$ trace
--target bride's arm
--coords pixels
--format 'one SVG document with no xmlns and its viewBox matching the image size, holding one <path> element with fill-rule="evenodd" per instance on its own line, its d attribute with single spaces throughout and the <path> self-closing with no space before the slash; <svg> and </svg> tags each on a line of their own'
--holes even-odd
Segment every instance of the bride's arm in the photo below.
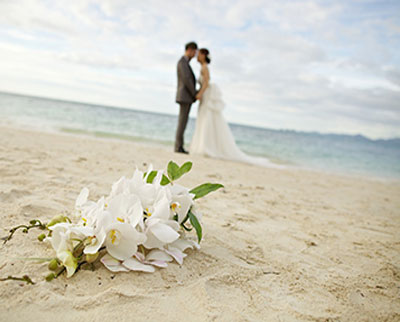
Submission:
<svg viewBox="0 0 400 322">
<path fill-rule="evenodd" d="M 204 66 L 201 70 L 201 72 L 203 79 L 201 87 L 199 91 L 196 96 L 196 99 L 201 100 L 203 95 L 209 84 L 209 79 L 210 79 L 208 67 L 206 66 Z"/>
</svg>

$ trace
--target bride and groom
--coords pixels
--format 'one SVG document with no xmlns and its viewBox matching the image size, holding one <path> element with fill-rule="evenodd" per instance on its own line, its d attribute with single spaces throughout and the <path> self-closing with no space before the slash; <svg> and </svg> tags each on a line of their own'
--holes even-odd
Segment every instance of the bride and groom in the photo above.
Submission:
<svg viewBox="0 0 400 322">
<path fill-rule="evenodd" d="M 265 165 L 267 160 L 249 156 L 242 152 L 237 146 L 232 133 L 222 113 L 224 106 L 220 89 L 216 84 L 210 82 L 210 71 L 208 66 L 211 61 L 209 50 L 204 48 L 198 50 L 196 42 L 191 42 L 185 45 L 185 55 L 178 61 L 177 70 L 178 81 L 177 88 L 176 101 L 180 106 L 178 124 L 176 133 L 175 152 L 184 153 L 188 153 L 184 148 L 184 132 L 187 124 L 191 106 L 196 100 L 200 101 L 194 133 L 190 147 L 190 153 L 203 155 L 215 158 Z M 201 66 L 199 81 L 200 89 L 196 91 L 196 79 L 189 61 L 197 55 L 197 60 Z"/>
</svg>

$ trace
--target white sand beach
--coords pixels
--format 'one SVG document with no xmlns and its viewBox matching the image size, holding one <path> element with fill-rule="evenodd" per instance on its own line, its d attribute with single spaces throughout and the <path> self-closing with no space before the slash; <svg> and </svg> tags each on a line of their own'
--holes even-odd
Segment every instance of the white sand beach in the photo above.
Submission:
<svg viewBox="0 0 400 322">
<path fill-rule="evenodd" d="M 193 170 L 180 181 L 191 188 L 203 182 L 220 182 L 226 187 L 198 201 L 203 217 L 204 240 L 199 251 L 189 251 L 183 265 L 172 264 L 151 274 L 130 272 L 114 274 L 98 263 L 95 271 L 80 271 L 69 280 L 64 276 L 46 283 L 47 265 L 18 259 L 24 257 L 52 257 L 51 247 L 36 240 L 40 231 L 30 231 L 28 235 L 19 232 L 5 245 L 0 246 L 0 277 L 29 275 L 36 284 L 29 285 L 16 281 L 0 281 L 0 321 L 77 321 L 250 321 L 400 321 L 400 182 L 328 174 L 297 169 L 274 169 L 172 153 L 166 149 L 129 142 L 53 133 L 45 133 L 2 126 L 0 130 L 0 217 L 1 237 L 7 234 L 7 229 L 35 218 L 46 221 L 58 213 L 69 213 L 73 208 L 77 195 L 84 186 L 90 188 L 93 200 L 108 193 L 112 183 L 122 176 L 132 174 L 136 166 L 145 171 L 150 163 L 156 168 L 164 168 L 170 159 L 180 164 L 188 160 L 193 160 Z"/>
</svg>

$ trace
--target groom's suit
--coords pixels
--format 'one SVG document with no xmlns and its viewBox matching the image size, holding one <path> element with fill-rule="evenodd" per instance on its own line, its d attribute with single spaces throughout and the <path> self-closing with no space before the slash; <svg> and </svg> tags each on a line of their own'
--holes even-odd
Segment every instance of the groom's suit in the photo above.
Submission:
<svg viewBox="0 0 400 322">
<path fill-rule="evenodd" d="M 184 139 L 183 135 L 186 127 L 190 110 L 192 104 L 195 100 L 196 92 L 196 81 L 195 76 L 189 63 L 189 59 L 187 56 L 183 56 L 178 62 L 177 67 L 177 73 L 178 81 L 177 86 L 176 101 L 180 106 L 180 110 L 177 130 L 176 132 L 175 151 L 178 151 L 183 148 L 184 143 Z"/>
</svg>

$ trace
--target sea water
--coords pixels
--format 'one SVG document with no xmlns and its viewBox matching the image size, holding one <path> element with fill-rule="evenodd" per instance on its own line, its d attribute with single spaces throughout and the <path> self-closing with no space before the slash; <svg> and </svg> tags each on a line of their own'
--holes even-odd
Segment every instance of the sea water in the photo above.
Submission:
<svg viewBox="0 0 400 322">
<path fill-rule="evenodd" d="M 400 179 L 400 139 L 380 140 L 372 140 L 360 135 L 353 136 L 349 135 L 311 133 L 288 130 L 276 130 L 233 124 L 229 124 L 234 136 L 239 147 L 248 154 L 266 157 L 272 162 L 293 167 L 302 167 L 331 172 L 395 179 Z M 129 109 L 72 102 L 4 93 L 0 93 L 0 109 L 1 123 L 13 123 L 26 126 L 85 135 L 90 135 L 136 141 L 145 143 L 162 145 L 172 150 L 177 122 L 177 115 L 161 114 Z M 190 119 L 185 135 L 188 144 L 194 131 L 195 119 Z"/>
</svg>

